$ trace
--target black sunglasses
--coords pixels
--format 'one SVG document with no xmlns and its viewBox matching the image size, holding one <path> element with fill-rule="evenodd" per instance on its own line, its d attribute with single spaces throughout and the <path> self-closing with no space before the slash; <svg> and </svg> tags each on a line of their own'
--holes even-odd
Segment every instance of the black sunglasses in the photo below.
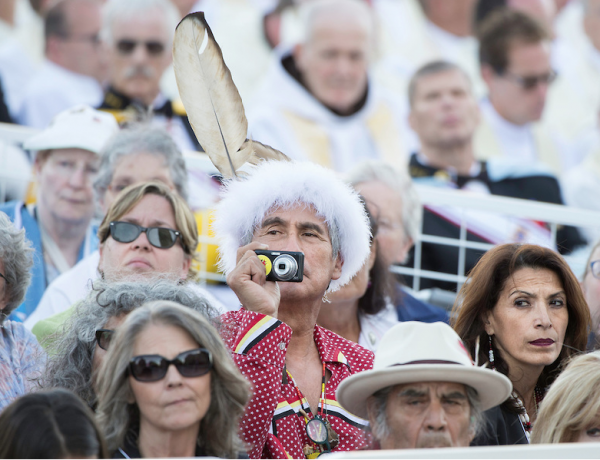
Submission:
<svg viewBox="0 0 600 460">
<path fill-rule="evenodd" d="M 8 282 L 8 280 L 4 274 L 0 273 L 0 277 L 4 279 L 7 284 Z"/>
<path fill-rule="evenodd" d="M 140 382 L 152 382 L 160 380 L 167 374 L 168 369 L 171 364 L 175 365 L 179 373 L 184 377 L 198 377 L 207 374 L 211 369 L 213 364 L 212 355 L 207 349 L 201 348 L 191 350 L 179 354 L 173 360 L 169 360 L 159 355 L 143 355 L 132 358 L 129 364 L 128 370 L 128 374 Z"/>
<path fill-rule="evenodd" d="M 111 341 L 115 330 L 103 329 L 98 329 L 95 333 L 96 342 L 100 348 L 107 351 Z"/>
<path fill-rule="evenodd" d="M 117 42 L 116 47 L 119 52 L 123 55 L 128 55 L 132 53 L 138 45 L 144 45 L 148 54 L 153 56 L 157 56 L 163 53 L 165 49 L 164 43 L 157 41 L 139 41 L 128 39 L 122 39 Z"/>
<path fill-rule="evenodd" d="M 534 76 L 520 76 L 507 71 L 502 74 L 506 77 L 512 80 L 520 86 L 525 90 L 532 90 L 540 84 L 544 83 L 549 85 L 555 81 L 557 77 L 557 72 L 551 71 L 545 74 Z"/>
<path fill-rule="evenodd" d="M 110 233 L 114 240 L 121 243 L 129 243 L 136 240 L 142 232 L 146 233 L 149 243 L 153 246 L 160 249 L 170 249 L 176 242 L 178 237 L 183 238 L 180 232 L 169 228 L 159 227 L 144 227 L 128 222 L 113 221 L 109 225 Z M 187 248 L 183 243 L 182 239 L 182 246 L 187 253 Z"/>
</svg>

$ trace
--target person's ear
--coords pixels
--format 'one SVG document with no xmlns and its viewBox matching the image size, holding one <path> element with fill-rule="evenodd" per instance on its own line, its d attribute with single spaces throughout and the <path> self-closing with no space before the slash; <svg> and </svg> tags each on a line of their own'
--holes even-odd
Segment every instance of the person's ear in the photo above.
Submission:
<svg viewBox="0 0 600 460">
<path fill-rule="evenodd" d="M 305 45 L 301 44 L 296 44 L 293 49 L 292 53 L 293 53 L 294 62 L 296 66 L 300 72 L 304 71 L 305 65 L 305 60 L 306 52 Z"/>
<path fill-rule="evenodd" d="M 373 267 L 377 256 L 378 246 L 376 238 L 375 237 L 372 241 L 371 246 L 371 251 L 368 260 L 368 266 L 369 272 Z"/>
<path fill-rule="evenodd" d="M 331 280 L 336 280 L 340 278 L 342 273 L 343 262 L 343 258 L 339 252 L 338 255 L 335 260 L 334 265 L 333 272 L 331 276 Z"/>
<path fill-rule="evenodd" d="M 489 87 L 493 79 L 496 74 L 492 68 L 492 67 L 487 64 L 482 64 L 480 69 L 481 75 L 483 80 L 486 84 Z"/>
<path fill-rule="evenodd" d="M 487 334 L 490 336 L 494 335 L 494 328 L 492 310 L 486 312 L 483 317 L 483 322 L 484 328 Z"/>
<path fill-rule="evenodd" d="M 192 260 L 191 256 L 184 255 L 184 259 L 182 269 L 180 273 L 180 279 L 184 281 L 187 277 L 191 266 Z"/>
</svg>

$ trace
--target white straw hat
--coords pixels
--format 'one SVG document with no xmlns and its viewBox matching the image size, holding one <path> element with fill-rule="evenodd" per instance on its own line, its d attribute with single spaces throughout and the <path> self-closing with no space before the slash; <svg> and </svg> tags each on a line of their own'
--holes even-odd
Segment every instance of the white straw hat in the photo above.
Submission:
<svg viewBox="0 0 600 460">
<path fill-rule="evenodd" d="M 498 372 L 474 365 L 461 339 L 451 327 L 444 323 L 403 322 L 388 330 L 380 342 L 375 358 L 373 370 L 358 373 L 342 381 L 337 390 L 337 400 L 349 411 L 363 418 L 367 418 L 366 402 L 369 397 L 379 390 L 391 386 L 408 383 L 425 382 L 453 382 L 465 384 L 475 389 L 479 396 L 482 408 L 486 410 L 500 404 L 508 398 L 512 390 L 512 384 L 506 376 Z"/>
<path fill-rule="evenodd" d="M 86 150 L 99 154 L 109 138 L 119 130 L 116 120 L 111 114 L 95 110 L 86 105 L 80 105 L 66 110 L 56 115 L 46 129 L 40 132 L 26 141 L 23 146 L 26 150 L 42 150 L 76 148 Z"/>
</svg>

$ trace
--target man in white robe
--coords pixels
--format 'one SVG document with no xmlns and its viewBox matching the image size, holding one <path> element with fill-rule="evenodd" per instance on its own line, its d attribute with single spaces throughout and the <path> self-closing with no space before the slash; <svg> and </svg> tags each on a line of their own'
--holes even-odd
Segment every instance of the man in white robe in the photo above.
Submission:
<svg viewBox="0 0 600 460">
<path fill-rule="evenodd" d="M 47 126 L 56 114 L 73 106 L 84 104 L 94 107 L 100 104 L 103 94 L 101 83 L 105 73 L 105 61 L 100 44 L 99 34 L 101 26 L 101 2 L 97 0 L 65 0 L 51 7 L 44 18 L 45 38 L 45 59 L 41 68 L 28 84 L 22 105 L 17 115 L 17 120 L 22 124 L 41 129 Z"/>
<path fill-rule="evenodd" d="M 327 0 L 308 5 L 304 42 L 296 46 L 291 53 L 282 53 L 274 64 L 249 113 L 249 134 L 252 138 L 278 149 L 295 159 L 312 161 L 339 171 L 346 171 L 362 160 L 380 159 L 400 167 L 405 167 L 408 150 L 405 117 L 400 106 L 392 96 L 383 94 L 367 75 L 373 51 L 373 17 L 369 6 L 359 0 Z"/>
<path fill-rule="evenodd" d="M 488 159 L 494 157 L 505 157 L 531 165 L 541 161 L 558 176 L 570 161 L 568 151 L 557 136 L 539 123 L 543 115 L 549 87 L 556 77 L 551 65 L 549 33 L 543 25 L 524 13 L 515 10 L 503 9 L 490 14 L 483 22 L 480 29 L 480 59 L 482 76 L 488 88 L 488 97 L 481 102 L 482 121 L 476 133 L 475 150 L 480 159 Z"/>
</svg>

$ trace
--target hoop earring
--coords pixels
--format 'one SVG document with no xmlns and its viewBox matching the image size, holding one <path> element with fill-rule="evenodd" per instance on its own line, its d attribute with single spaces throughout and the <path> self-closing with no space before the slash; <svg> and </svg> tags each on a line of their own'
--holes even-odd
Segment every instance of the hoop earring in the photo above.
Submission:
<svg viewBox="0 0 600 460">
<path fill-rule="evenodd" d="M 494 353 L 492 343 L 492 336 L 488 336 L 489 338 L 489 360 L 491 367 L 492 370 L 496 370 L 494 357 Z"/>
</svg>

